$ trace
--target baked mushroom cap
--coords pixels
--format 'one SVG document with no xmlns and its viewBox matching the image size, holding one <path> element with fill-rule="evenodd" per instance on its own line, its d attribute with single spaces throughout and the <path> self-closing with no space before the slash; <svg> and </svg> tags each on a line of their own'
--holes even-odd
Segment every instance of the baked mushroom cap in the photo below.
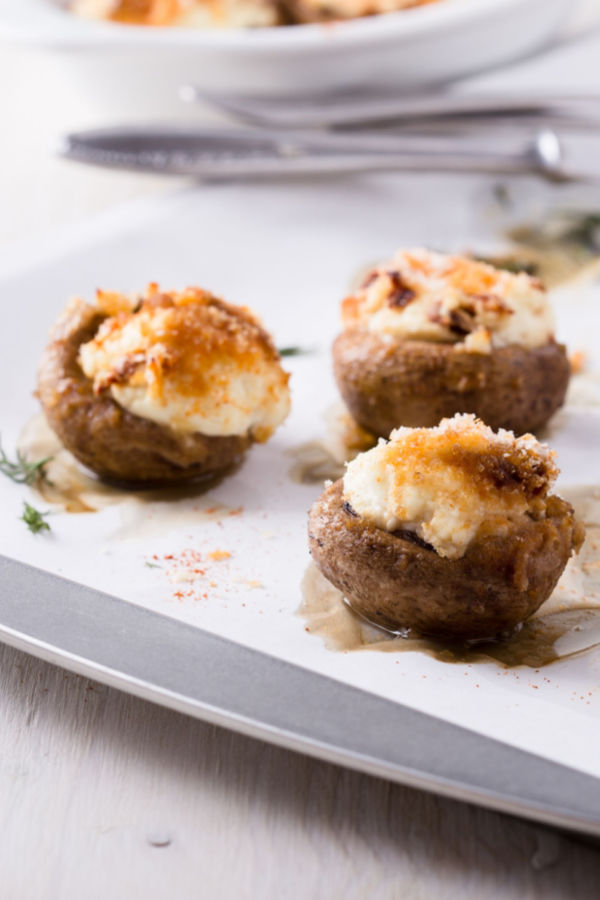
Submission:
<svg viewBox="0 0 600 900">
<path fill-rule="evenodd" d="M 473 413 L 495 429 L 504 428 L 519 434 L 539 431 L 564 402 L 570 376 L 570 367 L 564 346 L 552 340 L 540 347 L 526 348 L 517 345 L 495 348 L 486 354 L 459 352 L 450 344 L 411 340 L 395 340 L 362 329 L 348 329 L 338 336 L 333 345 L 334 374 L 341 394 L 351 414 L 361 426 L 378 436 L 387 437 L 392 429 L 401 425 L 429 427 L 456 413 Z"/>
<path fill-rule="evenodd" d="M 254 441 L 267 439 L 269 432 L 250 429 L 241 434 L 208 434 L 177 429 L 129 411 L 113 399 L 108 390 L 94 385 L 94 381 L 84 373 L 81 363 L 81 348 L 96 337 L 101 326 L 110 318 L 105 311 L 78 299 L 70 304 L 52 330 L 50 341 L 43 355 L 38 372 L 37 392 L 48 422 L 67 449 L 84 465 L 104 479 L 135 485 L 179 483 L 219 475 L 240 462 L 245 452 Z M 266 356 L 279 367 L 279 356 L 269 336 L 247 312 L 206 294 L 205 302 L 231 324 L 250 329 L 252 339 L 260 345 Z M 281 373 L 285 390 L 287 375 Z M 129 370 L 124 364 L 122 374 L 126 376 Z M 160 303 L 160 295 L 155 292 L 155 298 Z"/>
<path fill-rule="evenodd" d="M 372 270 L 355 293 L 342 302 L 343 331 L 333 345 L 334 372 L 340 391 L 350 411 L 361 426 L 379 436 L 386 436 L 398 426 L 431 426 L 456 413 L 473 413 L 495 428 L 504 428 L 520 433 L 539 430 L 563 403 L 571 373 L 564 346 L 555 342 L 553 315 L 542 282 L 525 274 L 508 272 L 471 259 L 419 249 L 400 251 L 387 263 Z"/>
<path fill-rule="evenodd" d="M 546 498 L 545 515 L 537 520 L 525 514 L 517 519 L 508 533 L 475 538 L 461 558 L 449 559 L 441 556 L 428 544 L 409 531 L 387 532 L 358 515 L 344 499 L 342 479 L 326 489 L 311 509 L 309 517 L 309 545 L 314 561 L 328 580 L 341 591 L 355 610 L 374 623 L 392 630 L 411 629 L 418 633 L 462 640 L 491 638 L 513 629 L 534 613 L 551 594 L 572 552 L 582 545 L 584 534 L 582 526 L 575 521 L 572 507 L 559 497 L 550 495 Z"/>
<path fill-rule="evenodd" d="M 433 428 L 401 428 L 349 463 L 344 478 L 327 489 L 311 511 L 309 528 L 311 551 L 326 577 L 344 592 L 355 608 L 376 623 L 388 627 L 463 639 L 490 638 L 519 624 L 534 612 L 551 593 L 573 549 L 579 549 L 584 531 L 575 521 L 569 504 L 548 492 L 558 474 L 554 452 L 530 435 L 520 437 L 503 430 L 496 432 L 471 415 L 457 415 Z"/>
</svg>

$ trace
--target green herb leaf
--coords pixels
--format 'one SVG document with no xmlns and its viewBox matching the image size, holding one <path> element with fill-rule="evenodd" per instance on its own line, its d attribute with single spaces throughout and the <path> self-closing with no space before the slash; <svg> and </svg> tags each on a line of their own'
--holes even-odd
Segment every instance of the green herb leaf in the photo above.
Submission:
<svg viewBox="0 0 600 900">
<path fill-rule="evenodd" d="M 278 348 L 279 355 L 282 357 L 287 357 L 303 355 L 308 355 L 313 351 L 309 349 L 296 346 L 290 346 L 288 347 Z"/>
<path fill-rule="evenodd" d="M 8 458 L 0 442 L 0 472 L 15 482 L 21 484 L 31 485 L 41 480 L 46 478 L 44 468 L 53 457 L 49 457 L 33 462 L 28 461 L 20 451 L 17 451 L 16 461 L 13 461 Z"/>
<path fill-rule="evenodd" d="M 564 239 L 582 245 L 584 248 L 596 253 L 600 252 L 600 214 L 592 213 L 586 214 L 572 214 L 571 219 L 571 223 L 564 233 Z"/>
<path fill-rule="evenodd" d="M 36 534 L 42 531 L 50 531 L 50 525 L 45 521 L 45 517 L 49 515 L 49 512 L 40 512 L 26 502 L 24 502 L 24 510 L 21 518 L 31 532 Z"/>
<path fill-rule="evenodd" d="M 149 568 L 156 568 L 160 569 L 163 567 L 159 565 L 158 564 L 147 561 L 146 561 L 144 565 Z"/>
<path fill-rule="evenodd" d="M 526 259 L 522 259 L 515 255 L 506 254 L 497 256 L 483 256 L 477 255 L 472 258 L 476 261 L 485 263 L 498 269 L 508 271 L 514 274 L 526 273 L 531 276 L 537 275 L 539 270 L 537 263 Z"/>
</svg>

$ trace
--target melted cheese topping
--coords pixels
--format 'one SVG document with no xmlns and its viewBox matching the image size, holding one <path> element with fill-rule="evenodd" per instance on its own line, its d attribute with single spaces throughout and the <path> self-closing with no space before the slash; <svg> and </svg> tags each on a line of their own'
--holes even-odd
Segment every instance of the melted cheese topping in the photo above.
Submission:
<svg viewBox="0 0 600 900">
<path fill-rule="evenodd" d="M 150 285 L 146 297 L 136 304 L 119 294 L 99 292 L 97 303 L 107 315 L 94 338 L 80 348 L 79 360 L 84 373 L 93 381 L 95 393 L 108 392 L 117 403 L 133 414 L 167 426 L 179 432 L 219 436 L 251 434 L 257 441 L 265 441 L 286 417 L 290 408 L 288 376 L 281 368 L 278 355 L 269 337 L 247 309 L 232 306 L 199 289 L 190 288 L 182 293 L 161 293 L 156 285 Z"/>
<path fill-rule="evenodd" d="M 353 18 L 394 11 L 435 2 L 440 0 L 290 0 L 280 3 L 275 0 L 71 0 L 71 10 L 77 15 L 88 18 L 109 20 L 123 24 L 203 28 L 219 26 L 246 27 L 259 27 L 283 25 L 291 18 L 300 22 L 311 22 Z"/>
<path fill-rule="evenodd" d="M 554 453 L 529 434 L 516 439 L 513 433 L 501 429 L 497 434 L 472 415 L 460 414 L 451 419 L 445 419 L 435 428 L 401 428 L 392 432 L 389 442 L 381 440 L 377 446 L 349 463 L 343 481 L 345 499 L 355 512 L 380 528 L 391 532 L 402 530 L 412 531 L 432 546 L 440 556 L 454 559 L 462 556 L 475 536 L 507 533 L 514 519 L 526 513 L 543 516 L 545 495 L 559 472 L 554 463 Z"/>
<path fill-rule="evenodd" d="M 359 327 L 398 339 L 454 343 L 458 351 L 488 354 L 492 348 L 513 345 L 532 348 L 544 345 L 554 337 L 554 320 L 545 289 L 541 282 L 524 273 L 515 274 L 474 260 L 417 249 L 399 251 L 388 263 L 375 269 L 368 275 L 359 291 L 342 302 L 342 317 L 345 328 Z"/>
<path fill-rule="evenodd" d="M 72 0 L 71 9 L 75 14 L 85 18 L 110 20 L 121 24 L 159 26 L 172 26 L 198 28 L 208 28 L 217 26 L 248 27 L 274 26 L 280 23 L 280 15 L 276 3 L 269 0 Z"/>
</svg>

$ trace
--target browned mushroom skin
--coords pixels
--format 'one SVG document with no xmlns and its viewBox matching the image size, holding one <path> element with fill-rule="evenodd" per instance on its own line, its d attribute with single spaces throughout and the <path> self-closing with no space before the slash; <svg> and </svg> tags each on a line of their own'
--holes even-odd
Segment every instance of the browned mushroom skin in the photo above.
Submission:
<svg viewBox="0 0 600 900">
<path fill-rule="evenodd" d="M 81 345 L 92 339 L 106 316 L 91 305 L 81 302 L 70 308 L 54 327 L 50 342 L 43 355 L 38 373 L 38 395 L 48 422 L 67 449 L 84 465 L 104 479 L 133 485 L 172 484 L 220 474 L 239 462 L 247 448 L 253 443 L 252 436 L 207 436 L 199 433 L 180 434 L 167 427 L 129 413 L 109 397 L 94 395 L 93 386 L 79 365 L 78 356 Z"/>
<path fill-rule="evenodd" d="M 455 350 L 455 345 L 422 341 L 387 339 L 363 329 L 347 329 L 339 335 L 333 345 L 334 371 L 339 390 L 351 414 L 361 426 L 378 436 L 388 437 L 391 430 L 400 426 L 436 426 L 443 417 L 451 417 L 457 412 L 474 414 L 495 430 L 505 428 L 519 434 L 538 431 L 564 402 L 570 375 L 570 367 L 564 346 L 553 341 L 534 349 L 511 346 L 493 349 L 488 355 Z"/>
<path fill-rule="evenodd" d="M 556 496 L 547 496 L 545 518 L 535 520 L 524 514 L 510 534 L 471 541 L 463 557 L 452 560 L 439 556 L 433 548 L 409 532 L 388 532 L 378 528 L 356 514 L 343 498 L 343 482 L 339 480 L 325 490 L 313 506 L 309 516 L 309 545 L 314 561 L 327 579 L 343 593 L 355 610 L 376 624 L 394 630 L 409 628 L 418 633 L 463 640 L 491 638 L 513 629 L 534 613 L 551 594 L 573 550 L 578 550 L 584 540 L 584 528 L 575 521 L 572 506 Z"/>
</svg>

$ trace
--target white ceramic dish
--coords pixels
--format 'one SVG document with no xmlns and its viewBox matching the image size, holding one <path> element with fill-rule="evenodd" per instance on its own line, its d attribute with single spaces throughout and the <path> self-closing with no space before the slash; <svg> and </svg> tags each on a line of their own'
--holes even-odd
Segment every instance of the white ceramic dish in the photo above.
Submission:
<svg viewBox="0 0 600 900">
<path fill-rule="evenodd" d="M 338 396 L 332 379 L 329 346 L 338 328 L 338 302 L 358 268 L 406 243 L 486 251 L 506 223 L 505 207 L 494 201 L 492 180 L 376 176 L 351 179 L 200 188 L 138 205 L 73 228 L 41 249 L 29 246 L 11 253 L 11 270 L 0 271 L 1 294 L 11 306 L 10 325 L 0 335 L 1 432 L 5 450 L 13 451 L 23 425 L 38 408 L 32 393 L 36 366 L 49 325 L 72 293 L 90 296 L 98 285 L 130 291 L 154 278 L 166 286 L 205 285 L 233 301 L 254 306 L 281 345 L 298 344 L 315 348 L 315 354 L 287 359 L 292 374 L 293 410 L 289 420 L 266 445 L 255 447 L 240 470 L 204 495 L 145 503 L 131 495 L 97 512 L 80 515 L 54 511 L 51 534 L 31 535 L 19 520 L 25 498 L 42 510 L 47 503 L 29 489 L 0 478 L 0 549 L 2 553 L 353 686 L 598 777 L 597 726 L 600 704 L 597 649 L 563 658 L 538 671 L 530 666 L 505 669 L 491 659 L 450 663 L 400 642 L 392 652 L 378 652 L 374 647 L 341 653 L 328 649 L 319 636 L 305 631 L 306 621 L 297 614 L 302 595 L 301 584 L 309 563 L 305 513 L 322 488 L 317 484 L 300 484 L 289 474 L 298 459 L 298 447 L 326 432 L 325 412 Z M 597 335 L 600 324 L 599 286 L 589 281 L 557 295 L 558 333 L 572 349 L 586 351 L 591 378 L 554 422 L 548 438 L 559 454 L 563 486 L 598 485 L 597 450 L 600 443 L 600 386 Z M 599 207 L 600 197 L 586 189 L 558 188 L 520 180 L 510 187 L 511 215 L 519 219 L 550 205 Z M 561 641 L 589 641 L 589 634 L 574 627 Z M 210 560 L 215 551 L 231 553 L 230 557 Z M 589 595 L 589 604 L 600 608 L 600 596 Z"/>
<path fill-rule="evenodd" d="M 86 21 L 75 18 L 51 0 L 0 0 L 0 39 L 63 52 L 63 62 L 70 67 L 73 80 L 93 98 L 106 100 L 114 110 L 145 107 L 156 110 L 174 107 L 180 85 L 193 82 L 206 89 L 249 94 L 300 95 L 359 88 L 408 90 L 454 79 L 514 60 L 549 41 L 560 29 L 572 7 L 570 0 L 443 0 L 438 4 L 332 25 L 308 25 L 285 28 L 198 31 L 175 28 L 147 28 Z"/>
</svg>

